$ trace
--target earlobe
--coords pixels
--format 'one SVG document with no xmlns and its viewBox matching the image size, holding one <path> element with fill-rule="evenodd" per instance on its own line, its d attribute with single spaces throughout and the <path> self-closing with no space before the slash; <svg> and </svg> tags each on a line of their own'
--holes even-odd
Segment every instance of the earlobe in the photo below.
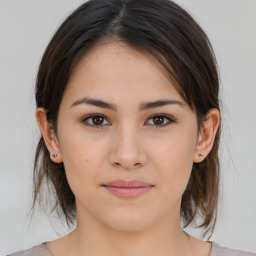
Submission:
<svg viewBox="0 0 256 256">
<path fill-rule="evenodd" d="M 220 121 L 220 113 L 218 109 L 210 109 L 208 112 L 206 119 L 203 123 L 200 132 L 194 154 L 194 163 L 198 163 L 203 161 L 207 156 L 211 150 L 213 146 L 216 134 L 218 130 Z"/>
<path fill-rule="evenodd" d="M 48 150 L 52 161 L 56 163 L 60 163 L 63 161 L 61 155 L 59 145 L 56 134 L 55 133 L 52 127 L 51 123 L 48 122 L 46 114 L 46 110 L 43 108 L 37 108 L 36 113 L 36 117 L 37 123 L 42 135 L 46 146 Z"/>
</svg>

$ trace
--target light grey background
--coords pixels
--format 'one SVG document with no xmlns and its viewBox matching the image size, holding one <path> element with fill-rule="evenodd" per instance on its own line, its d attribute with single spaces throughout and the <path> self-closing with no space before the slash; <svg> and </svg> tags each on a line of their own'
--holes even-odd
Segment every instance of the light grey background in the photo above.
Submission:
<svg viewBox="0 0 256 256">
<path fill-rule="evenodd" d="M 1 119 L 0 124 L 0 254 L 5 254 L 30 247 L 45 241 L 57 238 L 55 230 L 61 235 L 65 235 L 66 229 L 61 223 L 53 225 L 54 219 L 50 222 L 43 214 L 38 212 L 37 217 L 29 227 L 29 219 L 27 215 L 31 202 L 32 170 L 35 147 L 39 134 L 34 118 L 35 106 L 33 93 L 36 73 L 40 59 L 47 44 L 56 29 L 68 14 L 84 1 L 78 0 L 0 0 L 0 113 Z M 252 251 L 256 252 L 256 147 L 256 116 L 255 112 L 256 82 L 255 76 L 256 70 L 256 0 L 176 0 L 190 12 L 207 32 L 211 40 L 216 53 L 219 64 L 222 82 L 223 117 L 223 141 L 220 154 L 221 158 L 222 178 L 221 214 L 212 240 L 229 247 Z M 199 234 L 191 230 L 192 234 Z"/>
</svg>

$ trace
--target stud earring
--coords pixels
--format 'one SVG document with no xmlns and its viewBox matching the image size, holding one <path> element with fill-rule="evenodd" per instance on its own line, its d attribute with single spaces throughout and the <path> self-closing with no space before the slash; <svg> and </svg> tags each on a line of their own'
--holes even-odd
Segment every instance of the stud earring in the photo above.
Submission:
<svg viewBox="0 0 256 256">
<path fill-rule="evenodd" d="M 57 154 L 51 154 L 52 157 L 55 158 L 57 157 Z"/>
<path fill-rule="evenodd" d="M 201 157 L 203 157 L 203 155 L 201 154 L 198 155 Z"/>
</svg>

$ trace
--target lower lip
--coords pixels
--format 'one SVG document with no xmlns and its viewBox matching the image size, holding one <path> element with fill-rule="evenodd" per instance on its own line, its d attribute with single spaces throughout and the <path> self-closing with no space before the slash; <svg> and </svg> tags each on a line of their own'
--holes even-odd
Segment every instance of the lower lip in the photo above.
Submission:
<svg viewBox="0 0 256 256">
<path fill-rule="evenodd" d="M 121 198 L 132 199 L 132 198 L 136 198 L 144 194 L 149 191 L 152 187 L 135 187 L 131 188 L 117 187 L 112 187 L 104 186 L 105 188 L 113 194 Z"/>
</svg>

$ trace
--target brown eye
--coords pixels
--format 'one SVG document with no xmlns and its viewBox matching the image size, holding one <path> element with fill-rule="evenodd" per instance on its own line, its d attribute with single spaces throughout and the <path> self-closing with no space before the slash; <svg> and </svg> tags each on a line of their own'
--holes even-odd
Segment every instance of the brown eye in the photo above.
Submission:
<svg viewBox="0 0 256 256">
<path fill-rule="evenodd" d="M 106 125 L 110 125 L 110 124 L 107 120 L 105 116 L 97 114 L 93 114 L 95 115 L 90 115 L 85 117 L 82 121 L 85 125 L 97 128 L 100 128 Z"/>
<path fill-rule="evenodd" d="M 153 123 L 156 125 L 162 125 L 164 122 L 164 117 L 160 116 L 156 116 L 158 117 L 153 117 Z"/>
<path fill-rule="evenodd" d="M 161 114 L 158 114 L 148 119 L 147 123 L 150 125 L 157 127 L 163 127 L 168 125 L 173 122 L 175 121 L 169 116 Z"/>
<path fill-rule="evenodd" d="M 101 125 L 103 123 L 104 119 L 103 117 L 95 116 L 97 117 L 92 117 L 92 123 L 95 125 Z"/>
</svg>

